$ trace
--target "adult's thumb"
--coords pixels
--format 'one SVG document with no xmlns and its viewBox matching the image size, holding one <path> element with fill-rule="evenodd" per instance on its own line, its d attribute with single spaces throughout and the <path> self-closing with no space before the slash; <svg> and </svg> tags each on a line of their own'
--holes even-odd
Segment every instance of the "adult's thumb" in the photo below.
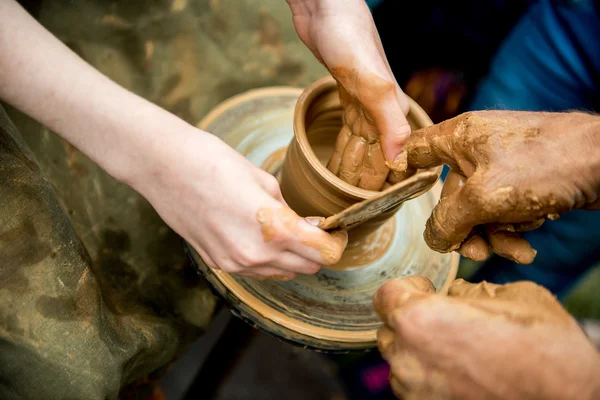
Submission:
<svg viewBox="0 0 600 400">
<path fill-rule="evenodd" d="M 435 287 L 428 278 L 421 276 L 410 276 L 404 278 L 391 280 L 382 285 L 374 296 L 374 307 L 379 316 L 385 321 L 390 313 L 394 310 L 404 305 L 410 299 L 416 297 L 423 297 L 436 293 Z"/>
<path fill-rule="evenodd" d="M 454 157 L 454 151 L 453 134 L 459 127 L 462 120 L 462 116 L 459 116 L 435 125 L 420 129 L 413 132 L 407 142 L 407 159 L 409 167 L 418 168 L 432 168 L 444 164 L 448 165 L 455 171 L 462 172 Z"/>
</svg>

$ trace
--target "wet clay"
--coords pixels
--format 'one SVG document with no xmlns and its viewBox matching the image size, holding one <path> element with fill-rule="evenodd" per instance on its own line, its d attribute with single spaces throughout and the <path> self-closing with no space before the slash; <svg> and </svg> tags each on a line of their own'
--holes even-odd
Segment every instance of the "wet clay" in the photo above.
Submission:
<svg viewBox="0 0 600 400">
<path fill-rule="evenodd" d="M 317 250 L 321 255 L 324 264 L 329 265 L 337 263 L 340 259 L 348 241 L 347 233 L 345 229 L 341 228 L 328 233 L 317 229 L 307 229 L 309 224 L 297 215 L 294 211 L 287 207 L 283 206 L 278 208 L 263 208 L 257 211 L 256 219 L 260 225 L 263 238 L 265 242 L 270 242 L 274 240 L 284 241 L 288 238 L 296 238 L 300 239 L 302 243 Z"/>
<path fill-rule="evenodd" d="M 327 217 L 338 213 L 359 202 L 376 196 L 378 191 L 364 189 L 344 181 L 328 170 L 326 166 L 334 154 L 339 133 L 342 128 L 342 108 L 337 84 L 332 77 L 326 77 L 314 83 L 306 89 L 300 97 L 296 106 L 294 116 L 294 131 L 295 139 L 290 144 L 278 177 L 283 196 L 289 206 L 301 216 L 322 216 Z M 349 231 L 349 243 L 355 246 L 378 229 L 398 210 L 398 206 L 362 225 L 356 229 Z M 412 101 L 408 119 L 412 126 L 416 128 L 431 125 L 427 115 Z M 361 137 L 356 136 L 353 139 L 360 148 Z M 342 255 L 342 264 L 349 265 Z M 358 165 L 357 160 L 348 162 L 353 165 Z M 382 252 L 388 245 L 381 245 Z M 417 171 L 413 168 L 410 173 Z"/>
<path fill-rule="evenodd" d="M 389 250 L 394 236 L 396 232 L 396 224 L 393 217 L 384 223 L 380 228 L 358 240 L 348 242 L 342 257 L 336 264 L 323 267 L 332 270 L 343 270 L 350 271 L 373 263 Z"/>
<path fill-rule="evenodd" d="M 536 229 L 545 221 L 541 219 L 520 224 L 489 224 L 472 231 L 457 250 L 461 255 L 479 262 L 486 260 L 491 254 L 491 249 L 497 254 L 520 264 L 528 264 L 532 263 L 537 252 L 531 247 L 527 241 L 523 239 L 515 232 L 519 232 Z M 450 171 L 447 176 L 442 193 L 441 198 L 444 199 L 458 191 L 464 184 L 464 179 L 456 172 Z"/>
<path fill-rule="evenodd" d="M 380 190 L 384 186 L 390 170 L 404 172 L 407 168 L 406 151 L 399 153 L 394 160 L 386 160 L 380 139 L 383 135 L 408 135 L 410 129 L 402 117 L 404 111 L 400 108 L 398 99 L 399 91 L 395 82 L 387 81 L 374 74 L 365 75 L 364 71 L 350 70 L 343 68 L 335 68 L 330 71 L 338 83 L 340 103 L 343 110 L 342 119 L 342 126 L 337 137 L 334 151 L 327 163 L 327 168 L 344 181 L 352 185 L 369 190 Z M 318 128 L 319 120 L 315 118 L 314 128 Z M 396 107 L 395 111 L 389 108 Z"/>
<path fill-rule="evenodd" d="M 484 281 L 475 285 L 462 279 L 457 279 L 449 287 L 448 296 L 492 315 L 499 316 L 527 325 L 539 323 L 551 323 L 566 326 L 573 324 L 573 318 L 547 289 L 532 282 L 525 281 L 502 285 L 495 284 Z M 374 297 L 375 305 L 381 317 L 385 319 L 397 308 L 406 305 L 410 299 L 427 297 L 435 294 L 435 289 L 428 279 L 420 276 L 415 276 L 392 281 L 383 286 Z"/>
<path fill-rule="evenodd" d="M 566 326 L 573 323 L 572 317 L 548 290 L 532 282 L 525 281 L 502 285 L 495 284 L 484 281 L 475 285 L 462 279 L 456 279 L 449 287 L 448 296 L 492 315 L 500 316 L 527 325 L 549 322 L 555 324 Z M 377 311 L 384 320 L 396 309 L 409 303 L 410 299 L 423 299 L 436 294 L 435 289 L 428 278 L 420 276 L 414 276 L 388 282 L 375 294 L 374 300 Z"/>
<path fill-rule="evenodd" d="M 477 284 L 472 284 L 461 279 L 457 279 L 450 287 L 448 295 L 452 297 L 459 297 L 467 302 L 472 306 L 494 315 L 501 315 L 506 318 L 527 325 L 539 323 L 551 323 L 564 326 L 572 325 L 574 321 L 572 317 L 548 290 L 532 282 L 519 282 L 503 285 L 494 284 L 484 281 Z"/>
<path fill-rule="evenodd" d="M 343 126 L 337 137 L 334 150 L 327 164 L 327 168 L 344 181 L 352 185 L 369 190 L 380 190 L 386 181 L 389 170 L 378 139 L 378 133 L 373 126 L 369 124 L 368 119 L 358 106 L 352 104 L 344 106 L 344 111 L 342 119 Z M 317 119 L 309 129 L 309 135 L 320 128 L 319 122 Z M 353 134 L 349 126 L 352 126 L 354 130 L 362 130 L 363 135 Z"/>
<path fill-rule="evenodd" d="M 582 143 L 595 143 L 600 129 L 600 118 L 584 113 L 554 113 L 507 111 L 480 111 L 466 113 L 437 125 L 413 132 L 408 143 L 408 162 L 414 169 L 446 164 L 452 168 L 452 179 L 462 182 L 452 184 L 426 224 L 425 240 L 432 249 L 443 252 L 458 250 L 463 255 L 483 258 L 489 246 L 495 253 L 521 264 L 533 263 L 537 251 L 517 233 L 538 228 L 544 220 L 574 209 L 583 208 L 597 201 L 598 174 L 589 162 L 596 157 L 593 147 Z M 570 130 L 577 125 L 577 140 L 565 137 L 560 133 Z"/>
</svg>

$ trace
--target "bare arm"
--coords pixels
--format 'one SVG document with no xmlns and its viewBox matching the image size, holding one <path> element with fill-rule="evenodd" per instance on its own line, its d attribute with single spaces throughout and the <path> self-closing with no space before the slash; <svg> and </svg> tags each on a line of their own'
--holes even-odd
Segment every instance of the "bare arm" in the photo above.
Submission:
<svg viewBox="0 0 600 400">
<path fill-rule="evenodd" d="M 150 166 L 146 165 L 147 154 L 161 151 L 166 135 L 172 140 L 185 140 L 190 134 L 201 137 L 206 135 L 194 129 L 187 123 L 149 102 L 124 89 L 100 73 L 80 58 L 39 24 L 14 1 L 0 0 L 0 13 L 2 20 L 0 27 L 0 98 L 13 105 L 59 134 L 91 158 L 113 176 L 128 183 L 134 183 Z"/>
<path fill-rule="evenodd" d="M 345 244 L 305 221 L 286 207 L 277 182 L 273 177 L 259 169 L 216 137 L 193 127 L 177 117 L 119 86 L 87 64 L 41 26 L 13 0 L 0 0 L 0 97 L 47 126 L 78 148 L 116 178 L 130 185 L 147 199 L 167 223 L 196 249 L 208 265 L 255 278 L 278 276 L 293 279 L 298 273 L 313 274 L 324 264 L 332 263 L 323 258 L 315 242 L 338 250 L 340 256 Z M 275 233 L 272 241 L 264 241 L 258 216 L 260 211 L 273 214 L 269 228 Z M 244 202 L 239 202 L 239 193 L 244 193 Z"/>
</svg>

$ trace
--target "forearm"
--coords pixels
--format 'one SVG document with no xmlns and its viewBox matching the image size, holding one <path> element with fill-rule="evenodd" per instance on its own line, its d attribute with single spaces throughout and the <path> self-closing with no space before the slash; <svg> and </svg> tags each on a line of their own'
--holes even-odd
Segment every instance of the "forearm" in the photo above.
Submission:
<svg viewBox="0 0 600 400">
<path fill-rule="evenodd" d="M 286 0 L 294 16 L 306 14 L 315 15 L 325 15 L 330 14 L 330 11 L 335 11 L 334 16 L 340 16 L 340 13 L 346 12 L 350 14 L 363 13 L 363 12 L 370 13 L 367 5 L 364 0 Z"/>
<path fill-rule="evenodd" d="M 369 9 L 364 0 L 287 0 L 293 16 L 294 25 L 301 40 L 315 55 L 320 62 L 330 69 L 345 63 L 348 64 L 353 57 L 363 53 L 365 48 L 371 50 L 369 61 L 376 62 L 382 56 L 374 50 L 379 46 L 373 35 L 374 25 Z"/>
<path fill-rule="evenodd" d="M 173 115 L 119 86 L 90 66 L 40 25 L 13 0 L 0 0 L 0 98 L 16 107 L 45 125 L 75 146 L 118 179 L 130 183 L 146 172 L 149 155 L 158 154 L 165 149 L 164 143 L 171 140 L 186 140 L 185 136 L 192 133 L 191 126 Z"/>
</svg>

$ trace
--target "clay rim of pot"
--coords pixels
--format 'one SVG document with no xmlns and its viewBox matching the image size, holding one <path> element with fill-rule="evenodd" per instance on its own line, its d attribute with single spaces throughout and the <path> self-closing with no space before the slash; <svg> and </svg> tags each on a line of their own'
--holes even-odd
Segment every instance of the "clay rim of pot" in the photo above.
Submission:
<svg viewBox="0 0 600 400">
<path fill-rule="evenodd" d="M 314 170 L 330 184 L 340 191 L 345 194 L 362 200 L 371 198 L 380 192 L 359 188 L 344 181 L 331 172 L 327 167 L 320 162 L 309 143 L 306 131 L 306 114 L 313 101 L 321 95 L 333 90 L 337 91 L 337 83 L 332 76 L 326 76 L 314 82 L 303 91 L 299 98 L 294 111 L 294 135 L 303 155 Z M 415 120 L 420 127 L 432 126 L 433 122 L 425 112 L 414 100 L 407 96 L 410 105 L 408 118 Z M 441 166 L 430 170 L 440 175 L 442 170 Z"/>
<path fill-rule="evenodd" d="M 303 89 L 301 88 L 286 86 L 269 86 L 271 87 L 256 88 L 234 95 L 220 102 L 195 124 L 195 127 L 203 131 L 207 131 L 210 125 L 227 110 L 239 104 L 246 102 L 251 99 L 256 98 L 262 98 L 270 96 L 285 95 L 302 95 Z"/>
</svg>

